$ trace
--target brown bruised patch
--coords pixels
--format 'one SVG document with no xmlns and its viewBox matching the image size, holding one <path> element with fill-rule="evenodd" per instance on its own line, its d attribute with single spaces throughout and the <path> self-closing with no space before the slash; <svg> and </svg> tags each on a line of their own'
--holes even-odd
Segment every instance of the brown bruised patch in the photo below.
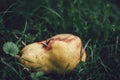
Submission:
<svg viewBox="0 0 120 80">
<path fill-rule="evenodd" d="M 49 50 L 53 47 L 50 46 L 55 42 L 53 41 L 62 41 L 68 43 L 76 39 L 77 38 L 79 37 L 74 36 L 76 37 L 69 38 L 71 37 L 60 38 L 62 37 L 51 38 L 48 40 L 43 41 L 39 42 L 36 43 L 40 44 L 44 44 L 42 45 L 46 47 L 43 47 L 47 50 Z M 79 46 L 81 45 L 76 45 Z M 48 43 L 48 41 L 49 41 L 49 42 Z"/>
<path fill-rule="evenodd" d="M 55 41 L 64 41 L 68 39 L 68 37 L 63 38 L 59 37 L 55 38 L 51 38 Z"/>
<path fill-rule="evenodd" d="M 52 48 L 51 45 L 52 45 L 54 41 L 52 40 L 51 39 L 47 45 L 46 50 L 50 50 Z"/>
<path fill-rule="evenodd" d="M 47 50 L 51 49 L 51 46 L 53 42 L 51 38 L 50 40 L 43 40 L 45 41 L 35 42 L 44 46 L 42 47 L 45 48 Z"/>
<path fill-rule="evenodd" d="M 67 39 L 64 41 L 68 43 L 74 40 L 76 39 L 74 38 L 70 38 L 72 39 Z"/>
<path fill-rule="evenodd" d="M 69 40 L 69 37 L 63 38 L 57 37 L 59 38 L 53 38 L 54 41 L 61 41 L 68 42 L 66 43 L 73 41 L 71 40 L 75 40 L 75 38 L 70 38 Z"/>
</svg>

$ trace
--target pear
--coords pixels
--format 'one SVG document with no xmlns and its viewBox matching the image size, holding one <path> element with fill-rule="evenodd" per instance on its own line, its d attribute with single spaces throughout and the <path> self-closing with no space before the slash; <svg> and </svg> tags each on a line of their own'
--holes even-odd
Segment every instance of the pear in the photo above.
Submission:
<svg viewBox="0 0 120 80">
<path fill-rule="evenodd" d="M 85 62 L 86 60 L 86 53 L 82 45 L 82 43 L 81 39 L 77 36 L 70 34 L 60 34 L 56 35 L 46 40 L 38 42 L 35 42 L 26 46 L 21 50 L 21 54 L 20 61 L 24 66 L 31 70 L 36 71 L 41 71 L 47 73 L 55 72 L 57 73 L 64 74 L 66 71 L 66 73 L 71 71 L 75 69 L 74 68 L 78 65 L 78 63 L 81 61 Z"/>
</svg>

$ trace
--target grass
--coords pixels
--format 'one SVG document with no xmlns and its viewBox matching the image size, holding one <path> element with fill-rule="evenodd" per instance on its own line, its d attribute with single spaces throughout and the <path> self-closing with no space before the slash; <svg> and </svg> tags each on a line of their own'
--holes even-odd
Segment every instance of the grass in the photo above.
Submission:
<svg viewBox="0 0 120 80">
<path fill-rule="evenodd" d="M 120 12 L 119 3 L 112 0 L 31 0 L 33 1 L 25 0 L 0 0 L 0 54 L 0 80 L 9 80 L 7 79 L 14 80 L 119 80 L 120 78 L 120 45 L 120 24 L 119 22 L 120 20 L 119 15 L 120 17 Z M 29 44 L 33 42 L 42 40 L 47 39 L 47 38 L 60 33 L 69 33 L 74 34 L 81 37 L 81 38 L 86 49 L 87 55 L 87 60 L 85 64 L 81 63 L 79 63 L 79 64 L 74 71 L 70 73 L 65 75 L 49 74 L 45 74 L 41 72 L 39 73 L 33 73 L 23 68 L 23 64 L 22 66 L 17 59 L 6 54 L 5 53 L 2 48 L 4 43 L 8 42 L 9 41 L 16 43 L 20 50 L 21 49 L 25 46 L 21 43 L 21 40 L 25 42 L 27 44 Z M 18 40 L 15 36 L 16 34 L 19 38 Z"/>
</svg>

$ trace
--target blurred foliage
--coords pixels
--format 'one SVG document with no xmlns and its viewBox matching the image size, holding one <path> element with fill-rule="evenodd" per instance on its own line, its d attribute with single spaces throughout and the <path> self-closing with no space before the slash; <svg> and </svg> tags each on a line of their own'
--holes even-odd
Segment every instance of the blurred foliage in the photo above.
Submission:
<svg viewBox="0 0 120 80">
<path fill-rule="evenodd" d="M 11 55 L 11 56 L 15 56 L 17 53 L 18 55 L 19 49 L 16 44 L 15 44 L 12 42 L 7 42 L 3 45 L 3 49 L 5 53 Z"/>
<path fill-rule="evenodd" d="M 17 60 L 10 56 L 5 54 L 2 49 L 3 44 L 9 41 L 16 43 L 16 44 L 20 49 L 24 47 L 23 46 L 20 40 L 24 41 L 27 44 L 37 41 L 43 40 L 56 34 L 63 33 L 69 33 L 74 34 L 80 36 L 83 41 L 84 46 L 89 39 L 90 41 L 86 49 L 87 53 L 87 60 L 86 65 L 82 68 L 78 66 L 78 68 L 73 72 L 67 75 L 62 76 L 62 77 L 54 74 L 41 77 L 40 79 L 45 80 L 51 80 L 55 79 L 66 80 L 79 80 L 77 79 L 84 80 L 115 80 L 119 80 L 120 78 L 119 73 L 120 75 L 120 53 L 120 48 L 120 22 L 119 24 L 120 18 L 120 1 L 118 0 L 30 0 L 0 0 L 0 49 L 1 47 L 0 54 L 1 59 L 0 64 L 0 70 L 1 80 L 5 80 L 10 78 L 13 80 L 18 79 L 16 80 L 27 79 L 27 80 L 31 79 L 30 77 L 30 72 L 26 70 L 23 70 L 23 66 L 19 64 Z M 16 70 L 20 74 L 18 75 L 14 74 Z M 15 69 L 9 69 L 10 66 Z M 16 36 L 20 39 L 17 39 L 15 35 L 18 35 Z"/>
</svg>

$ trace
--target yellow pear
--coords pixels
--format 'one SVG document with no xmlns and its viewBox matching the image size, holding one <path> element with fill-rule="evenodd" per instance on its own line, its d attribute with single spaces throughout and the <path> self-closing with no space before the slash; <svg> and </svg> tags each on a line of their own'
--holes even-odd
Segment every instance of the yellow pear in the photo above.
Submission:
<svg viewBox="0 0 120 80">
<path fill-rule="evenodd" d="M 21 53 L 20 62 L 24 65 L 31 70 L 38 71 L 42 71 L 46 73 L 56 72 L 62 74 L 66 72 L 69 72 L 73 70 L 77 65 L 80 61 L 81 61 L 85 62 L 86 58 L 86 53 L 82 46 L 82 44 L 81 39 L 77 36 L 70 34 L 60 34 L 56 35 L 46 40 L 38 42 L 33 43 L 26 46 L 21 50 Z"/>
</svg>

